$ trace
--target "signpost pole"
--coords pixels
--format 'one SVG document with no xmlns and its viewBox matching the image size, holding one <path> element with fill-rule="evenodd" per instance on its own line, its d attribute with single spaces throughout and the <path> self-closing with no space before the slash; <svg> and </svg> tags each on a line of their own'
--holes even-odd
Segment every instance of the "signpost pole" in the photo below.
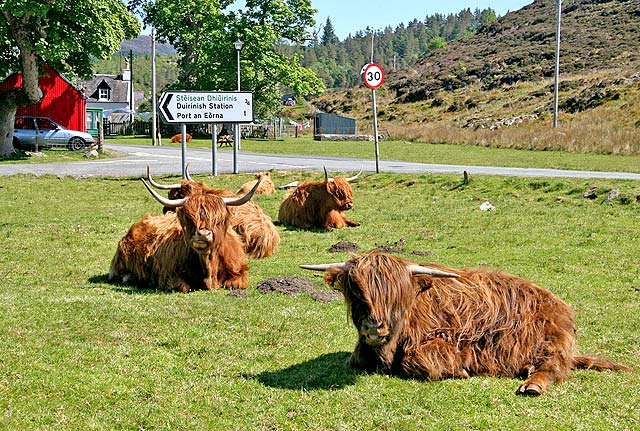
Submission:
<svg viewBox="0 0 640 431">
<path fill-rule="evenodd" d="M 216 123 L 212 123 L 212 173 L 213 177 L 218 175 L 217 164 L 217 125 Z"/>
<path fill-rule="evenodd" d="M 375 149 L 375 159 L 376 173 L 379 173 L 379 144 L 377 115 L 376 94 L 376 90 L 372 88 L 372 96 L 373 118 L 374 135 Z"/>
<path fill-rule="evenodd" d="M 238 168 L 238 157 L 239 135 L 239 126 L 236 122 L 235 127 L 234 139 L 233 152 L 233 171 L 234 175 L 239 173 Z"/>
<path fill-rule="evenodd" d="M 182 162 L 182 178 L 186 180 L 186 123 L 182 123 L 181 126 L 181 131 L 182 137 L 181 135 Z"/>
<path fill-rule="evenodd" d="M 377 115 L 376 93 L 376 89 L 380 87 L 384 81 L 384 71 L 380 65 L 373 63 L 369 63 L 362 68 L 362 75 L 365 85 L 372 90 L 373 127 L 375 146 L 375 153 L 376 173 L 379 173 L 379 139 Z"/>
</svg>

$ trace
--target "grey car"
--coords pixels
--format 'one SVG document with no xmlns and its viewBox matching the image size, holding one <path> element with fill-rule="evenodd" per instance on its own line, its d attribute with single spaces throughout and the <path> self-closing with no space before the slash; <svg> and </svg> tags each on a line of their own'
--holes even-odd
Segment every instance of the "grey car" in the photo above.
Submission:
<svg viewBox="0 0 640 431">
<path fill-rule="evenodd" d="M 80 150 L 94 143 L 95 139 L 88 133 L 67 129 L 49 118 L 45 117 L 17 116 L 15 120 L 13 143 L 14 147 L 24 149 L 40 149 L 54 147 L 65 147 L 75 151 Z"/>
</svg>

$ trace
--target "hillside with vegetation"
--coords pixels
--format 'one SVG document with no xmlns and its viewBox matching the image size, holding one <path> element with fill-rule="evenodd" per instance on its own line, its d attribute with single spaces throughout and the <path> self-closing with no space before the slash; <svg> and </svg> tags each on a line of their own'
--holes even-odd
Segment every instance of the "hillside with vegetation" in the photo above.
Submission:
<svg viewBox="0 0 640 431">
<path fill-rule="evenodd" d="M 301 58 L 301 64 L 313 70 L 323 79 L 326 88 L 332 89 L 353 87 L 360 84 L 360 71 L 363 65 L 370 62 L 372 39 L 374 39 L 373 59 L 387 70 L 400 70 L 411 66 L 421 58 L 445 45 L 451 41 L 468 38 L 474 34 L 481 28 L 494 22 L 498 18 L 492 9 L 473 10 L 466 8 L 455 14 L 435 14 L 426 16 L 423 20 L 414 19 L 406 24 L 401 24 L 393 28 L 388 26 L 380 30 L 364 29 L 340 41 L 335 34 L 330 18 L 321 26 L 321 30 L 314 40 L 306 46 L 280 46 L 281 51 L 286 55 L 296 55 Z"/>
<path fill-rule="evenodd" d="M 380 133 L 402 139 L 541 150 L 551 149 L 616 154 L 640 154 L 640 40 L 637 35 L 640 24 L 640 2 L 633 0 L 576 0 L 563 6 L 561 36 L 558 129 L 552 129 L 557 5 L 557 0 L 536 0 L 532 4 L 498 19 L 473 35 L 428 53 L 412 66 L 389 72 L 384 86 L 377 92 Z M 319 111 L 342 114 L 358 118 L 362 133 L 372 133 L 371 93 L 361 85 L 345 91 L 328 94 L 314 100 L 313 105 Z"/>
</svg>

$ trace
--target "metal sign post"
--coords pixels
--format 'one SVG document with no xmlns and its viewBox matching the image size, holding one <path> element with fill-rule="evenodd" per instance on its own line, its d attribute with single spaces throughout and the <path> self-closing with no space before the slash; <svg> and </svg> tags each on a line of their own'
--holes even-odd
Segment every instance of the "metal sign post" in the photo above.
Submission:
<svg viewBox="0 0 640 431">
<path fill-rule="evenodd" d="M 212 173 L 213 177 L 218 175 L 217 164 L 217 125 L 216 123 L 212 123 Z"/>
<path fill-rule="evenodd" d="M 374 129 L 375 153 L 376 173 L 379 173 L 379 138 L 377 116 L 376 94 L 375 93 L 376 89 L 380 87 L 384 81 L 384 72 L 381 66 L 375 63 L 369 63 L 363 67 L 363 78 L 365 85 L 372 90 L 373 125 Z"/>
<path fill-rule="evenodd" d="M 182 178 L 185 179 L 187 178 L 186 171 L 186 147 L 187 149 L 186 140 L 186 125 L 184 122 L 181 126 L 181 135 L 182 169 Z"/>
</svg>

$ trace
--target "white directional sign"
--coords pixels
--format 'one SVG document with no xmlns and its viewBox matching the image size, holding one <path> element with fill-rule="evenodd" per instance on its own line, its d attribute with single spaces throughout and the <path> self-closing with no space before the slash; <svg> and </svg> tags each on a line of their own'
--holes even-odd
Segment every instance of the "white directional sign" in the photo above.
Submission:
<svg viewBox="0 0 640 431">
<path fill-rule="evenodd" d="M 160 112 L 167 123 L 251 123 L 253 119 L 253 94 L 249 92 L 202 92 L 180 91 L 171 91 L 163 93 L 159 102 Z"/>
</svg>

